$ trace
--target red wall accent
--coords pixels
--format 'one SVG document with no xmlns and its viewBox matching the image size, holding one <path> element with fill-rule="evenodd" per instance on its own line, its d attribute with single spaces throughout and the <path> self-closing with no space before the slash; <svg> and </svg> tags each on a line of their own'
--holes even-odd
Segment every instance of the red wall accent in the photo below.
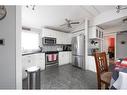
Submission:
<svg viewBox="0 0 127 95">
<path fill-rule="evenodd" d="M 109 38 L 108 41 L 109 46 L 107 47 L 115 47 L 115 39 L 113 38 Z"/>
</svg>

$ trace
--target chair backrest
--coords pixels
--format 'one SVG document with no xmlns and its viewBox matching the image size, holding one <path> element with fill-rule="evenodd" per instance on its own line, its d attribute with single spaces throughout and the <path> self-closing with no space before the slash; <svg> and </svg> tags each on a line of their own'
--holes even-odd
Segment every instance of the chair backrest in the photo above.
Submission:
<svg viewBox="0 0 127 95">
<path fill-rule="evenodd" d="M 97 74 L 98 77 L 100 77 L 100 74 L 106 72 L 108 72 L 108 66 L 107 62 L 106 53 L 104 52 L 100 52 L 102 53 L 96 53 L 94 54 L 96 66 Z"/>
</svg>

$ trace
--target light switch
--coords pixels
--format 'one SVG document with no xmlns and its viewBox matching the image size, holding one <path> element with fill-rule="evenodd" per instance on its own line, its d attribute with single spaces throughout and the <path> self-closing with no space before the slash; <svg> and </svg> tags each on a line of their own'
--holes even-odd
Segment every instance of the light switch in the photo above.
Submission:
<svg viewBox="0 0 127 95">
<path fill-rule="evenodd" d="M 0 45 L 5 45 L 5 40 L 4 39 L 0 39 Z"/>
</svg>

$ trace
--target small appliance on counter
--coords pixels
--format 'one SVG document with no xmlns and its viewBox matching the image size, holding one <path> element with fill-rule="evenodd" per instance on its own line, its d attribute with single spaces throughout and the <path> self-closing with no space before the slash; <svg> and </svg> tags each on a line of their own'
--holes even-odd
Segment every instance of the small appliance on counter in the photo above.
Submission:
<svg viewBox="0 0 127 95">
<path fill-rule="evenodd" d="M 97 52 L 100 52 L 99 48 L 89 48 L 88 51 L 88 55 L 91 56 L 95 56 L 93 55 Z"/>
<path fill-rule="evenodd" d="M 71 51 L 72 49 L 71 50 L 71 45 L 63 45 L 63 51 Z"/>
</svg>

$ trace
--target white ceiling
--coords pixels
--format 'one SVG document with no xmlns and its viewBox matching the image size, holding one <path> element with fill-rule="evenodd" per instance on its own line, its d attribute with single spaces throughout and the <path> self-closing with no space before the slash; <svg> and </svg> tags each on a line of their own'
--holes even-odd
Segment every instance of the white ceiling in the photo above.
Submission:
<svg viewBox="0 0 127 95">
<path fill-rule="evenodd" d="M 114 9 L 115 9 L 116 6 L 108 5 L 104 5 L 96 6 L 98 5 L 92 7 L 95 7 L 100 13 L 104 12 Z"/>
<path fill-rule="evenodd" d="M 123 17 L 109 22 L 101 24 L 102 25 L 98 25 L 104 29 L 107 29 L 112 27 L 123 26 L 127 26 L 127 20 L 126 22 L 122 22 L 124 21 L 122 20 L 127 18 L 127 16 L 125 17 Z"/>
<path fill-rule="evenodd" d="M 114 9 L 116 7 L 114 6 L 87 6 L 83 5 L 85 6 L 35 6 L 35 10 L 33 10 L 30 8 L 28 8 L 25 6 L 22 7 L 22 24 L 25 26 L 35 27 L 40 28 L 46 26 L 51 26 L 57 28 L 61 30 L 67 31 L 71 31 L 79 25 L 72 25 L 73 28 L 67 28 L 66 26 L 62 27 L 59 26 L 65 23 L 65 18 L 71 19 L 73 21 L 78 21 L 82 22 L 79 24 L 82 24 L 85 19 L 85 18 L 94 19 L 92 18 L 98 15 L 103 12 Z"/>
<path fill-rule="evenodd" d="M 93 5 L 91 6 L 81 6 L 85 9 L 83 10 L 87 10 L 92 16 L 96 16 L 103 12 L 110 11 L 108 10 L 112 10 L 117 6 L 104 5 L 97 5 L 99 6 L 95 5 L 96 6 Z"/>
</svg>

